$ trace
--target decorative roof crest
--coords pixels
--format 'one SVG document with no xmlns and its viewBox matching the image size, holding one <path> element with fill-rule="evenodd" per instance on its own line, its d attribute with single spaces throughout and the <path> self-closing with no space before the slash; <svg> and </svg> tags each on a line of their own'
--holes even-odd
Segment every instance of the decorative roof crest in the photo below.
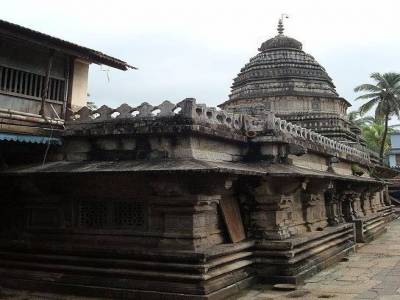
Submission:
<svg viewBox="0 0 400 300">
<path fill-rule="evenodd" d="M 282 13 L 280 18 L 279 19 L 277 29 L 279 35 L 283 35 L 284 30 L 283 21 L 284 18 L 289 18 L 289 15 L 288 15 L 284 13 Z"/>
</svg>

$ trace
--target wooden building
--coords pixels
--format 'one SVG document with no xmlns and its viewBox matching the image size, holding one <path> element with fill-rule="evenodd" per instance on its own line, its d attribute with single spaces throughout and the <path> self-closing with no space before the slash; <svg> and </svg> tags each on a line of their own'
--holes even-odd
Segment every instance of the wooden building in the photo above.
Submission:
<svg viewBox="0 0 400 300">
<path fill-rule="evenodd" d="M 134 68 L 123 61 L 95 50 L 80 46 L 0 19 L 0 162 L 2 166 L 41 161 L 48 143 L 61 144 L 60 133 L 63 129 L 65 119 L 68 114 L 86 105 L 89 65 L 92 63 L 105 65 L 122 70 Z"/>
</svg>

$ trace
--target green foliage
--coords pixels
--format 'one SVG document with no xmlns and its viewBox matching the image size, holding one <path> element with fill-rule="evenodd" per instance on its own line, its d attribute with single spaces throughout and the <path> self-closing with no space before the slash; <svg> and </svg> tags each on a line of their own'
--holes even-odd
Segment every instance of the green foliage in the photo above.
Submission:
<svg viewBox="0 0 400 300">
<path fill-rule="evenodd" d="M 385 130 L 385 126 L 382 121 L 378 121 L 373 123 L 369 125 L 365 125 L 361 126 L 363 139 L 365 140 L 368 147 L 372 150 L 376 152 L 379 152 L 381 147 L 382 139 Z M 384 148 L 384 155 L 390 148 L 390 139 L 386 138 L 388 139 L 385 139 Z M 390 127 L 388 127 L 387 132 L 387 134 L 391 134 L 397 131 Z"/>
<path fill-rule="evenodd" d="M 377 119 L 373 117 L 369 116 L 362 117 L 359 111 L 350 111 L 347 116 L 349 121 L 360 128 L 362 133 L 362 137 L 365 141 L 368 148 L 376 152 L 379 152 L 381 147 L 382 137 L 385 129 L 384 120 L 382 119 Z M 392 126 L 388 126 L 387 133 L 389 135 L 398 131 L 396 128 L 400 125 L 394 125 Z M 385 139 L 384 152 L 385 153 L 389 150 L 391 146 L 389 138 Z"/>
<path fill-rule="evenodd" d="M 361 127 L 365 125 L 369 125 L 374 123 L 376 121 L 374 117 L 368 116 L 362 117 L 359 111 L 352 111 L 347 114 L 347 116 L 349 121 L 355 125 Z"/>
<path fill-rule="evenodd" d="M 352 173 L 353 175 L 362 176 L 364 174 L 364 170 L 359 166 L 356 164 L 352 164 L 351 167 Z"/>
<path fill-rule="evenodd" d="M 375 107 L 375 122 L 369 126 L 365 134 L 371 142 L 371 146 L 376 145 L 376 139 L 378 139 L 380 157 L 382 160 L 388 144 L 387 137 L 389 130 L 388 122 L 391 116 L 396 115 L 398 118 L 400 114 L 400 73 L 389 72 L 383 74 L 377 73 L 373 73 L 369 76 L 374 82 L 374 84 L 363 84 L 356 87 L 353 91 L 364 93 L 355 99 L 358 100 L 368 100 L 360 107 L 359 112 L 360 116 L 362 116 L 373 108 Z M 383 126 L 383 131 L 381 127 L 381 126 Z"/>
</svg>

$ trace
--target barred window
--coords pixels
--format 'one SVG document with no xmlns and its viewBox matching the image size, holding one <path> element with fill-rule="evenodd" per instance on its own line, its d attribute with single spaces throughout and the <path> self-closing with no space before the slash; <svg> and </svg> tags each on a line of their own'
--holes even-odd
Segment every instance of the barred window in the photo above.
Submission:
<svg viewBox="0 0 400 300">
<path fill-rule="evenodd" d="M 116 225 L 122 227 L 142 227 L 144 224 L 144 206 L 143 202 L 120 201 L 115 203 L 114 208 L 114 220 Z"/>
<path fill-rule="evenodd" d="M 108 222 L 107 221 L 107 204 L 103 201 L 81 201 L 79 209 L 79 222 L 82 227 L 95 228 L 102 228 L 106 226 Z"/>
<path fill-rule="evenodd" d="M 136 200 L 120 201 L 109 200 L 105 199 L 106 200 L 85 200 L 79 202 L 79 226 L 84 228 L 103 229 L 133 228 L 140 229 L 145 226 L 145 213 L 146 211 L 144 202 Z"/>
<path fill-rule="evenodd" d="M 2 66 L 0 66 L 0 91 L 22 95 L 23 95 L 35 98 L 42 98 L 42 91 L 45 84 L 45 76 L 40 75 L 33 73 L 24 71 Z M 65 95 L 65 81 L 60 79 L 50 78 L 48 90 L 47 99 L 58 101 L 64 101 Z"/>
</svg>

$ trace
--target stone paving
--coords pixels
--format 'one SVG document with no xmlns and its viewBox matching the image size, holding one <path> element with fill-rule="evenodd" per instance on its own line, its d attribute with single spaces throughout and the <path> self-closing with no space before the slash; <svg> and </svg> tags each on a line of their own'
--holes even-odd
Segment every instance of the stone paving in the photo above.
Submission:
<svg viewBox="0 0 400 300">
<path fill-rule="evenodd" d="M 349 257 L 348 261 L 343 261 L 332 267 L 321 272 L 307 280 L 306 284 L 293 291 L 285 292 L 273 290 L 270 285 L 256 285 L 237 296 L 231 299 L 238 300 L 305 299 L 336 299 L 340 300 L 353 299 L 376 299 L 389 300 L 400 299 L 400 220 L 397 220 L 392 223 L 387 232 L 371 243 L 359 246 L 356 254 Z M 23 291 L 17 291 L 0 288 L 0 299 L 25 300 L 52 300 L 95 299 L 93 298 L 55 295 Z"/>
<path fill-rule="evenodd" d="M 243 300 L 298 299 L 373 299 L 391 300 L 400 299 L 400 220 L 395 220 L 390 226 L 387 232 L 374 241 L 370 243 L 358 246 L 357 253 L 349 257 L 348 261 L 341 262 L 336 265 L 321 272 L 307 280 L 304 286 L 299 287 L 296 291 L 286 292 L 277 291 L 273 290 L 271 286 L 265 285 L 257 285 L 244 292 L 238 297 L 233 298 L 236 300 Z"/>
</svg>

